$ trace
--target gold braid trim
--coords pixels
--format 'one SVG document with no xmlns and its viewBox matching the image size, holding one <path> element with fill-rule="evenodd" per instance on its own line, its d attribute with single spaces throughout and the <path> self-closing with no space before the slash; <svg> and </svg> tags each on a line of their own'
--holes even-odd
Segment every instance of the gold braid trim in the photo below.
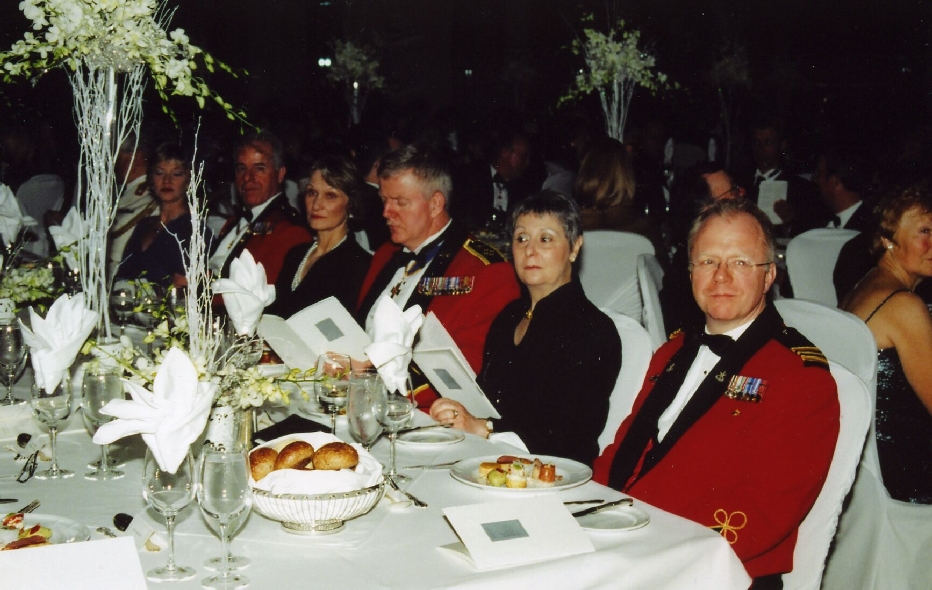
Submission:
<svg viewBox="0 0 932 590">
<path fill-rule="evenodd" d="M 736 511 L 729 514 L 726 510 L 720 508 L 715 511 L 713 517 L 717 524 L 710 527 L 713 530 L 718 531 L 729 544 L 735 544 L 738 539 L 738 535 L 737 531 L 744 528 L 747 524 L 747 517 L 745 513 L 741 511 Z"/>
</svg>

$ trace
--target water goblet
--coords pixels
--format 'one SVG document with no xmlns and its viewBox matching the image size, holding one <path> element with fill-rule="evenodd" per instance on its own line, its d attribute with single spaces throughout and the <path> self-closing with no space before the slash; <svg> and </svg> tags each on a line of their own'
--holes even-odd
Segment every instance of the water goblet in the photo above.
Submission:
<svg viewBox="0 0 932 590">
<path fill-rule="evenodd" d="M 12 397 L 12 388 L 25 365 L 26 351 L 27 347 L 24 342 L 19 324 L 15 321 L 0 325 L 0 370 L 3 374 L 3 382 L 7 387 L 6 397 L 0 400 L 0 407 L 20 403 Z"/>
<path fill-rule="evenodd" d="M 160 467 L 151 451 L 147 449 L 143 478 L 143 496 L 151 508 L 165 516 L 168 541 L 168 560 L 166 565 L 147 571 L 146 578 L 154 582 L 191 580 L 197 573 L 193 568 L 176 564 L 174 556 L 174 533 L 176 516 L 191 503 L 195 495 L 196 483 L 193 460 L 190 451 L 174 473 L 170 473 Z"/>
<path fill-rule="evenodd" d="M 120 378 L 121 370 L 114 367 L 100 366 L 96 368 L 88 367 L 85 371 L 83 382 L 83 412 L 85 425 L 92 436 L 100 427 L 114 418 L 101 413 L 100 409 L 110 401 L 123 398 L 123 387 Z M 124 477 L 124 472 L 112 468 L 107 444 L 102 444 L 101 449 L 101 457 L 96 468 L 92 471 L 84 474 L 85 479 L 98 481 L 118 479 Z"/>
<path fill-rule="evenodd" d="M 396 472 L 396 454 L 395 445 L 398 432 L 411 420 L 415 405 L 407 395 L 412 389 L 409 378 L 407 390 L 404 395 L 394 391 L 388 391 L 387 387 L 380 390 L 377 396 L 375 410 L 379 421 L 388 433 L 390 445 L 390 465 L 389 470 L 385 475 L 393 480 L 406 481 L 408 477 Z"/>
<path fill-rule="evenodd" d="M 372 368 L 352 371 L 350 379 L 347 407 L 347 416 L 350 433 L 356 441 L 363 445 L 364 449 L 368 451 L 373 443 L 381 436 L 383 430 L 375 410 L 377 398 L 386 387 L 376 370 Z"/>
<path fill-rule="evenodd" d="M 315 389 L 319 404 L 331 415 L 331 433 L 335 434 L 336 417 L 340 410 L 346 406 L 349 387 L 351 358 L 347 355 L 329 352 L 319 356 L 315 376 L 318 380 L 315 384 Z"/>
<path fill-rule="evenodd" d="M 228 566 L 229 548 L 228 543 L 229 535 L 227 529 L 235 518 L 249 512 L 252 505 L 252 493 L 249 487 L 249 468 L 247 455 L 244 449 L 220 449 L 208 445 L 204 447 L 200 467 L 200 483 L 197 494 L 198 503 L 205 518 L 217 520 L 222 546 L 221 561 L 218 574 L 202 580 L 202 586 L 209 588 L 242 588 L 249 584 L 249 579 Z"/>
<path fill-rule="evenodd" d="M 48 469 L 34 473 L 34 478 L 39 479 L 62 479 L 72 477 L 75 472 L 60 469 L 57 462 L 57 432 L 59 424 L 70 416 L 72 399 L 70 377 L 67 370 L 63 375 L 60 383 L 49 392 L 33 383 L 31 394 L 31 405 L 36 418 L 49 428 L 51 455 L 51 465 Z"/>
<path fill-rule="evenodd" d="M 120 324 L 120 334 L 122 337 L 125 333 L 125 326 L 127 321 L 132 315 L 135 304 L 134 296 L 131 290 L 126 287 L 117 287 L 111 292 L 110 299 L 111 309 L 113 310 Z"/>
<path fill-rule="evenodd" d="M 226 568 L 231 571 L 246 569 L 251 563 L 250 559 L 244 556 L 238 555 L 234 555 L 230 546 L 234 533 L 238 531 L 248 518 L 250 512 L 244 511 L 238 516 L 234 517 L 226 527 L 225 532 L 227 539 L 228 547 L 226 559 Z M 204 565 L 205 569 L 212 571 L 220 571 L 223 566 L 223 557 L 219 556 L 205 560 Z M 220 526 L 218 520 L 211 518 L 206 518 L 208 526 L 219 536 L 220 532 Z"/>
</svg>

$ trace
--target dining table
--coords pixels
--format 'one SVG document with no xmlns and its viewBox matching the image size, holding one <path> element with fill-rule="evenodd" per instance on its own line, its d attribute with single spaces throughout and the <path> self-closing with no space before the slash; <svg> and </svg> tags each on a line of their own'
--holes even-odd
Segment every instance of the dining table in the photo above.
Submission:
<svg viewBox="0 0 932 590">
<path fill-rule="evenodd" d="M 751 580 L 725 538 L 713 530 L 635 499 L 633 504 L 649 516 L 648 524 L 637 529 L 585 530 L 596 551 L 516 566 L 481 570 L 462 557 L 437 549 L 459 539 L 443 513 L 443 508 L 501 501 L 516 501 L 543 494 L 554 495 L 563 502 L 596 499 L 610 502 L 625 495 L 592 481 L 567 489 L 500 490 L 466 485 L 451 476 L 449 468 L 410 469 L 406 466 L 444 464 L 488 455 L 511 454 L 534 456 L 511 446 L 466 434 L 461 441 L 438 444 L 397 444 L 399 470 L 412 479 L 399 485 L 428 505 L 422 509 L 397 500 L 398 494 L 387 495 L 369 512 L 346 522 L 343 529 L 333 534 L 294 534 L 253 510 L 231 542 L 232 553 L 249 558 L 251 564 L 242 571 L 253 589 L 322 588 L 574 588 L 747 588 Z M 118 536 L 131 535 L 114 527 L 114 516 L 120 512 L 134 516 L 133 528 L 165 534 L 165 518 L 148 509 L 141 493 L 145 447 L 139 435 L 112 444 L 112 455 L 123 463 L 124 478 L 108 481 L 86 480 L 87 463 L 99 458 L 99 450 L 85 430 L 78 399 L 74 399 L 75 410 L 58 436 L 58 463 L 76 474 L 70 479 L 16 481 L 24 462 L 15 460 L 16 436 L 24 432 L 47 439 L 47 432 L 32 416 L 28 404 L 0 407 L 0 497 L 19 500 L 4 506 L 9 512 L 37 498 L 42 506 L 35 512 L 73 520 L 89 527 L 91 543 L 108 538 L 97 529 L 105 526 Z M 220 554 L 220 540 L 207 525 L 195 500 L 179 514 L 175 536 L 175 560 L 198 571 L 193 580 L 171 583 L 148 583 L 150 588 L 200 588 L 202 579 L 213 573 L 204 568 L 204 561 Z M 166 550 L 152 551 L 137 541 L 136 548 L 143 572 L 166 563 Z M 13 392 L 19 399 L 28 399 L 31 377 L 28 370 Z M 390 451 L 384 436 L 370 450 L 384 464 Z M 344 418 L 337 421 L 337 437 L 352 441 Z M 303 412 L 294 399 L 291 407 L 276 410 L 277 415 Z M 319 422 L 328 422 L 325 416 L 309 416 Z M 586 505 L 567 507 L 577 511 Z M 108 588 L 106 583 L 89 587 Z"/>
</svg>

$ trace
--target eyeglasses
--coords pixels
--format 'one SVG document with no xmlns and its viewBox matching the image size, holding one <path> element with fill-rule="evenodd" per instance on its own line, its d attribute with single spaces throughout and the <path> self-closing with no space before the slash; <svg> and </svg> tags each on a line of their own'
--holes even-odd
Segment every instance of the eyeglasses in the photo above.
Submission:
<svg viewBox="0 0 932 590">
<path fill-rule="evenodd" d="M 743 196 L 745 193 L 744 189 L 740 186 L 736 185 L 732 185 L 730 189 L 715 197 L 714 196 L 714 200 L 718 200 L 724 198 L 737 198 Z"/>
<path fill-rule="evenodd" d="M 16 480 L 20 483 L 24 483 L 32 478 L 37 469 L 37 462 L 39 451 L 36 451 L 27 457 L 26 462 Z"/>
<path fill-rule="evenodd" d="M 736 258 L 723 261 L 709 258 L 694 262 L 689 263 L 688 268 L 691 273 L 702 275 L 711 275 L 718 271 L 723 265 L 730 273 L 740 276 L 747 276 L 751 274 L 755 268 L 766 266 L 774 263 L 772 261 L 761 263 L 753 263 L 747 259 L 743 258 Z"/>
</svg>

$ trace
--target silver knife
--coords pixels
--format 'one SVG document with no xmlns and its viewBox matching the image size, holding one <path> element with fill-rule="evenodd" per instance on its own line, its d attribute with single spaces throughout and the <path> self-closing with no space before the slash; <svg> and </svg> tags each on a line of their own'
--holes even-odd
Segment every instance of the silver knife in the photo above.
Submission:
<svg viewBox="0 0 932 590">
<path fill-rule="evenodd" d="M 0 504 L 13 503 L 18 502 L 18 500 L 16 499 L 0 499 Z"/>
<path fill-rule="evenodd" d="M 633 504 L 633 499 L 629 497 L 606 503 L 600 505 L 572 513 L 573 516 L 577 518 L 583 516 L 596 513 L 610 508 L 622 505 L 627 505 L 629 506 Z"/>
<path fill-rule="evenodd" d="M 431 425 L 414 427 L 403 429 L 398 432 L 398 434 L 402 434 L 410 432 L 417 431 L 432 429 L 441 428 L 451 428 L 453 424 L 435 424 Z"/>
<path fill-rule="evenodd" d="M 410 466 L 398 467 L 399 470 L 412 469 L 423 469 L 427 470 L 432 469 L 448 469 L 455 465 L 458 461 L 446 462 L 448 463 L 432 464 Z"/>
</svg>

